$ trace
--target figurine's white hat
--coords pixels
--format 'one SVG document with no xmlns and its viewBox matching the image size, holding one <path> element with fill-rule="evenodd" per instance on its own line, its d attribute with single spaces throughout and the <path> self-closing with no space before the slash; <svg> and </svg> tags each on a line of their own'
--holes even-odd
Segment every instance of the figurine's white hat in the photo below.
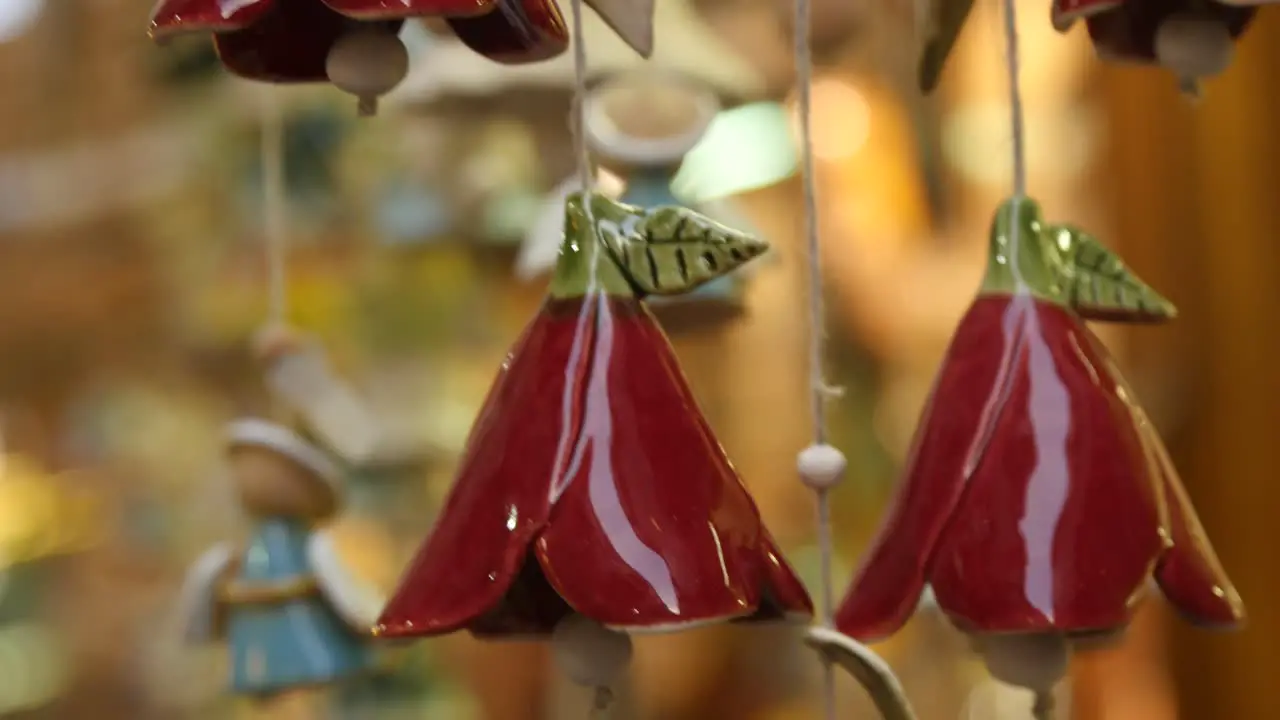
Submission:
<svg viewBox="0 0 1280 720">
<path fill-rule="evenodd" d="M 281 454 L 315 475 L 337 491 L 342 481 L 342 475 L 337 465 L 325 452 L 298 433 L 281 424 L 257 418 L 243 418 L 231 422 L 227 428 L 227 443 L 230 450 L 246 447 L 264 448 Z"/>
</svg>

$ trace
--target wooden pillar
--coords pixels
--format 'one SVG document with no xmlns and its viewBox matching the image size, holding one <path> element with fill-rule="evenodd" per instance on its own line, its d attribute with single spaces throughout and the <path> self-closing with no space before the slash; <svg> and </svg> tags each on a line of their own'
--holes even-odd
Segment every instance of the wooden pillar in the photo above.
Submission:
<svg viewBox="0 0 1280 720">
<path fill-rule="evenodd" d="M 1112 132 L 1110 192 L 1116 224 L 1124 229 L 1126 255 L 1150 266 L 1144 270 L 1179 306 L 1181 317 L 1169 330 L 1137 334 L 1134 350 L 1162 371 L 1168 401 L 1162 426 L 1186 486 L 1226 568 L 1241 592 L 1250 612 L 1249 627 L 1238 635 L 1204 633 L 1171 618 L 1174 674 L 1182 718 L 1270 718 L 1280 712 L 1280 698 L 1268 685 L 1280 651 L 1273 640 L 1280 631 L 1280 614 L 1271 600 L 1280 590 L 1280 568 L 1268 554 L 1276 539 L 1274 508 L 1280 504 L 1280 488 L 1273 480 L 1280 468 L 1280 446 L 1274 441 L 1280 414 L 1280 375 L 1275 368 L 1280 339 L 1273 331 L 1275 310 L 1280 304 L 1280 206 L 1276 201 L 1280 145 L 1273 129 L 1280 106 L 1272 79 L 1280 53 L 1280 17 L 1264 11 L 1239 49 L 1235 65 L 1222 79 L 1209 83 L 1204 103 L 1193 105 L 1175 95 L 1173 80 L 1159 71 L 1109 70 L 1101 76 L 1109 100 Z"/>
</svg>

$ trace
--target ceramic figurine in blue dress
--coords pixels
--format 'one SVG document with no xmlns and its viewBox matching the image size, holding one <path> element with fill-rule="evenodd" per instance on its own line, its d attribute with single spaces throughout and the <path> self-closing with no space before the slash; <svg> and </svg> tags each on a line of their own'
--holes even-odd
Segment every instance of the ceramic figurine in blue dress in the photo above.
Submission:
<svg viewBox="0 0 1280 720">
<path fill-rule="evenodd" d="M 271 717 L 316 718 L 310 690 L 373 670 L 370 628 L 383 604 L 380 595 L 358 582 L 341 561 L 325 523 L 336 515 L 341 503 L 339 469 L 320 448 L 286 426 L 257 418 L 235 421 L 228 427 L 228 457 L 232 479 L 254 527 L 244 544 L 223 543 L 207 551 L 189 572 L 182 602 L 189 641 L 225 640 L 231 659 L 231 690 L 260 701 Z"/>
</svg>

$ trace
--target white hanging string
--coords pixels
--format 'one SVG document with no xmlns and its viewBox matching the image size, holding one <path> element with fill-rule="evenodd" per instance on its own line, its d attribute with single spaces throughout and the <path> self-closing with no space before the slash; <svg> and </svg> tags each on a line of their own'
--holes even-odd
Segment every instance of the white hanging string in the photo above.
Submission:
<svg viewBox="0 0 1280 720">
<path fill-rule="evenodd" d="M 1006 47 L 1011 120 L 1013 177 L 1013 193 L 1018 199 L 1026 195 L 1026 165 L 1024 111 L 1020 82 L 1020 72 L 1021 66 L 1017 25 L 1016 0 L 1002 0 L 1004 8 L 1004 31 Z"/>
<path fill-rule="evenodd" d="M 797 105 L 800 135 L 805 226 L 809 279 L 809 351 L 811 406 L 814 446 L 825 445 L 827 437 L 825 414 L 826 402 L 833 392 L 825 377 L 824 362 L 826 342 L 823 295 L 823 279 L 812 130 L 812 88 L 813 72 L 810 37 L 812 30 L 812 10 L 810 0 L 796 0 L 793 34 L 797 82 Z M 815 488 L 817 511 L 817 539 L 820 557 L 820 594 L 819 617 L 822 626 L 829 628 L 833 625 L 834 597 L 832 576 L 833 548 L 828 488 Z M 823 654 L 822 689 L 825 720 L 836 720 L 837 716 L 834 662 Z"/>
<path fill-rule="evenodd" d="M 588 93 L 587 74 L 587 60 L 585 42 L 583 0 L 572 0 L 571 4 L 573 37 L 575 82 L 571 123 L 575 148 L 578 176 L 582 191 L 582 206 L 589 224 L 594 226 L 592 196 L 595 191 L 595 179 L 588 147 L 586 98 Z M 598 288 L 598 265 L 600 253 L 593 250 L 588 275 L 588 296 Z M 590 303 L 585 303 L 579 317 L 580 324 L 588 319 Z M 605 298 L 599 297 L 596 302 L 603 303 Z"/>
<path fill-rule="evenodd" d="M 594 180 L 588 147 L 586 126 L 587 64 L 583 18 L 582 0 L 572 0 L 571 7 L 572 12 L 575 83 L 571 122 L 576 155 L 579 180 L 585 200 L 594 189 Z M 587 208 L 588 214 L 590 210 L 588 202 Z"/>
<path fill-rule="evenodd" d="M 1002 0 L 1011 127 L 1012 181 L 1014 199 L 1020 200 L 1026 197 L 1026 184 L 1025 124 L 1020 81 L 1021 66 L 1017 25 L 1016 0 Z M 1020 251 L 1021 231 L 1020 223 L 1016 215 L 1010 218 L 1010 269 L 1016 284 L 1016 291 L 1020 298 L 1030 292 L 1023 277 L 1018 257 Z"/>
<path fill-rule="evenodd" d="M 266 263 L 268 283 L 268 326 L 279 326 L 284 323 L 287 310 L 287 291 L 286 258 L 288 239 L 288 209 L 284 173 L 284 130 L 283 113 L 274 88 L 268 88 L 263 97 L 262 113 L 261 165 L 263 188 L 263 207 Z"/>
<path fill-rule="evenodd" d="M 795 0 L 795 57 L 797 77 L 797 106 L 801 140 L 802 175 L 809 275 L 809 284 L 811 408 L 815 444 L 826 442 L 825 404 L 832 392 L 825 380 L 824 361 L 825 348 L 824 311 L 820 249 L 812 129 L 812 80 L 813 72 L 809 37 L 811 30 L 811 0 Z"/>
</svg>

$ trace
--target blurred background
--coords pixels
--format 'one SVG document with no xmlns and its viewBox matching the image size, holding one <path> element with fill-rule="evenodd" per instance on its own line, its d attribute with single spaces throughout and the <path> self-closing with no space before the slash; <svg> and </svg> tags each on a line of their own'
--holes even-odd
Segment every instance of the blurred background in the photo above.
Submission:
<svg viewBox="0 0 1280 720">
<path fill-rule="evenodd" d="M 156 49 L 144 34 L 150 0 L 0 0 L 0 419 L 0 717 L 82 720 L 237 717 L 248 710 L 224 695 L 219 651 L 177 651 L 163 624 L 187 565 L 210 543 L 236 534 L 241 521 L 220 470 L 220 425 L 261 401 L 262 379 L 246 342 L 266 312 L 258 148 L 263 87 L 228 78 L 202 37 Z M 1051 216 L 1091 228 L 1182 311 L 1176 324 L 1105 335 L 1170 445 L 1215 546 L 1250 608 L 1250 628 L 1234 636 L 1201 633 L 1181 625 L 1157 599 L 1145 604 L 1123 647 L 1078 657 L 1068 693 L 1075 719 L 1280 718 L 1280 697 L 1270 685 L 1280 660 L 1280 563 L 1276 563 L 1280 408 L 1280 201 L 1280 11 L 1262 11 L 1227 75 L 1208 83 L 1202 103 L 1189 103 L 1166 72 L 1099 65 L 1082 30 L 1056 35 L 1040 2 L 1022 16 L 1031 190 Z M 327 86 L 275 90 L 287 109 L 286 177 L 290 207 L 290 302 L 294 322 L 320 337 L 341 370 L 403 437 L 398 450 L 350 473 L 350 510 L 337 528 L 346 554 L 365 576 L 389 587 L 430 524 L 473 416 L 506 350 L 543 295 L 543 282 L 514 273 L 519 244 L 550 190 L 573 171 L 567 116 L 573 74 L 564 62 L 516 73 L 463 53 L 424 24 L 404 30 L 414 58 L 409 79 L 372 120 L 357 120 L 350 98 Z M 982 271 L 989 216 L 1009 186 L 1007 108 L 996 2 L 980 2 L 936 97 L 922 98 L 914 86 L 915 45 L 908 2 L 816 0 L 815 134 L 834 379 L 847 391 L 832 413 L 833 435 L 854 466 L 835 498 L 842 588 L 887 499 L 934 369 Z M 811 498 L 795 479 L 794 456 L 809 439 L 801 202 L 795 171 L 790 3 L 780 0 L 660 0 L 655 65 L 713 86 L 726 109 L 675 183 L 689 197 L 731 203 L 780 250 L 730 291 L 742 314 L 701 316 L 693 305 L 663 315 L 696 394 L 775 533 L 808 581 L 815 579 Z M 640 641 L 622 713 L 640 720 L 796 720 L 815 717 L 816 662 L 787 630 L 726 627 Z M 486 645 L 458 636 L 395 651 L 380 674 L 332 692 L 333 717 L 535 720 L 584 716 L 580 697 L 562 687 L 539 645 Z M 928 611 L 883 650 L 927 719 L 1026 717 L 966 658 L 964 642 Z M 840 688 L 848 717 L 872 717 L 853 685 Z M 638 64 L 600 44 L 593 63 Z"/>
</svg>

